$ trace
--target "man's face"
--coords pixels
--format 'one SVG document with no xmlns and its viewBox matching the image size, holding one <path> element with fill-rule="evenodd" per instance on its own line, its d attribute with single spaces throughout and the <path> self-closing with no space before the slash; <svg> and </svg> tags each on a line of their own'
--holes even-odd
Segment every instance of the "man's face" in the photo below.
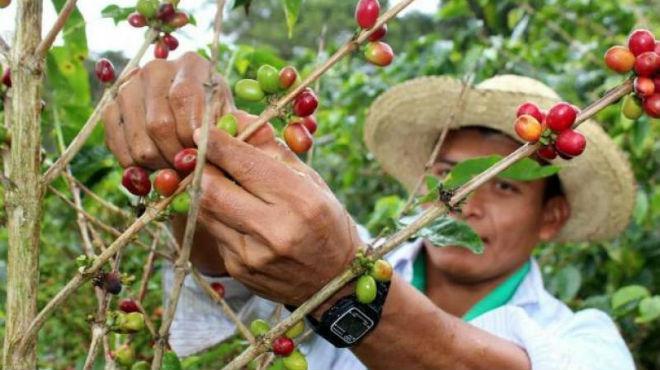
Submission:
<svg viewBox="0 0 660 370">
<path fill-rule="evenodd" d="M 462 206 L 462 215 L 453 215 L 463 219 L 477 232 L 484 242 L 485 252 L 479 256 L 463 247 L 428 248 L 430 262 L 450 279 L 462 283 L 479 283 L 500 277 L 511 272 L 529 258 L 531 252 L 540 240 L 550 240 L 560 229 L 568 215 L 568 206 L 563 197 L 556 197 L 544 204 L 543 198 L 546 180 L 523 182 L 495 178 L 483 185 L 473 193 Z M 433 173 L 443 178 L 454 164 L 471 158 L 496 154 L 506 156 L 518 148 L 519 144 L 504 135 L 486 134 L 474 129 L 464 129 L 450 133 L 443 145 L 433 169 Z"/>
</svg>

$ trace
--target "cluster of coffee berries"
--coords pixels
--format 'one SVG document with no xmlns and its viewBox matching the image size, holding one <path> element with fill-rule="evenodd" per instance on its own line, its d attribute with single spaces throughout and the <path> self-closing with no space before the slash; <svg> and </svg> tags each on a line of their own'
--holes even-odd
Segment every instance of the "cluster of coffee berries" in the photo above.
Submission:
<svg viewBox="0 0 660 370">
<path fill-rule="evenodd" d="M 253 102 L 261 101 L 267 95 L 277 95 L 291 91 L 299 86 L 301 82 L 300 76 L 294 67 L 287 66 L 278 71 L 275 67 L 268 65 L 262 65 L 257 71 L 257 79 L 241 79 L 234 85 L 234 92 L 237 97 L 243 100 Z M 307 152 L 313 144 L 313 135 L 317 129 L 317 122 L 314 115 L 319 103 L 318 98 L 312 88 L 305 88 L 295 97 L 291 107 L 292 115 L 283 133 L 284 139 L 291 150 L 299 154 Z"/>
<path fill-rule="evenodd" d="M 366 257 L 362 252 L 358 252 L 356 259 L 357 263 L 361 265 L 367 269 L 367 272 L 358 278 L 355 287 L 355 295 L 358 301 L 365 304 L 371 303 L 376 299 L 377 293 L 377 282 L 385 282 L 390 281 L 393 272 L 391 264 L 385 260 L 381 259 L 374 261 Z"/>
<path fill-rule="evenodd" d="M 155 40 L 154 57 L 160 59 L 166 59 L 171 51 L 175 50 L 179 44 L 178 40 L 170 33 L 184 26 L 189 23 L 189 16 L 184 12 L 179 11 L 177 8 L 179 0 L 166 0 L 162 1 L 156 0 L 138 0 L 136 7 L 136 12 L 129 15 L 128 20 L 129 24 L 137 28 L 148 26 L 159 32 L 159 37 Z"/>
<path fill-rule="evenodd" d="M 155 173 L 153 183 L 153 188 L 158 195 L 165 197 L 173 195 L 178 188 L 183 176 L 187 175 L 193 171 L 196 165 L 197 149 L 193 148 L 185 148 L 176 154 L 174 158 L 174 169 L 168 168 L 159 170 Z M 131 193 L 137 196 L 143 197 L 149 195 L 152 189 L 152 183 L 150 179 L 149 172 L 144 168 L 137 166 L 130 166 L 124 170 L 122 178 L 122 185 Z M 188 193 L 184 192 L 175 197 L 170 206 L 173 211 L 177 213 L 186 213 L 189 207 L 190 199 Z"/>
<path fill-rule="evenodd" d="M 285 332 L 282 336 L 275 338 L 271 344 L 272 352 L 279 357 L 275 362 L 281 362 L 284 368 L 288 370 L 306 370 L 308 365 L 305 356 L 299 351 L 295 349 L 295 344 L 293 339 L 303 334 L 305 326 L 303 321 L 299 321 Z M 250 332 L 257 337 L 265 335 L 271 328 L 269 323 L 262 319 L 255 319 L 250 324 Z"/>
<path fill-rule="evenodd" d="M 369 41 L 365 48 L 364 55 L 367 60 L 373 64 L 379 66 L 387 66 L 392 62 L 394 55 L 392 48 L 386 43 L 380 40 L 387 34 L 387 25 L 383 24 L 370 35 L 368 39 Z M 358 25 L 363 29 L 369 29 L 375 26 L 380 12 L 380 5 L 378 0 L 359 0 L 355 10 L 355 18 Z"/>
<path fill-rule="evenodd" d="M 609 68 L 619 73 L 627 73 L 633 71 L 635 76 L 634 83 L 634 95 L 627 96 L 622 107 L 622 112 L 627 118 L 635 120 L 641 116 L 644 112 L 651 117 L 660 119 L 660 43 L 649 30 L 639 29 L 634 31 L 629 35 L 627 47 L 619 45 L 611 47 L 605 54 L 605 62 Z"/>
<path fill-rule="evenodd" d="M 542 146 L 538 149 L 537 154 L 543 159 L 552 160 L 558 156 L 567 160 L 580 155 L 586 147 L 586 139 L 582 134 L 572 129 L 579 111 L 575 106 L 565 102 L 556 103 L 547 113 L 540 110 L 536 104 L 527 102 L 520 105 L 517 110 L 517 118 L 514 125 L 515 131 L 520 138 L 531 143 L 541 142 Z"/>
</svg>

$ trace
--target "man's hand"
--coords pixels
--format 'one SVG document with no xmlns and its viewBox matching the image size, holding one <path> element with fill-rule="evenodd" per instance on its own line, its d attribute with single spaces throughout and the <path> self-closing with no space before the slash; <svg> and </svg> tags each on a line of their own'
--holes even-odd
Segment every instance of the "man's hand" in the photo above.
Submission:
<svg viewBox="0 0 660 370">
<path fill-rule="evenodd" d="M 242 142 L 212 127 L 202 185 L 203 189 L 199 229 L 207 233 L 214 242 L 195 246 L 192 257 L 203 247 L 207 256 L 221 254 L 222 260 L 211 258 L 216 263 L 224 263 L 227 272 L 264 297 L 290 304 L 300 304 L 346 267 L 352 259 L 360 242 L 352 219 L 317 173 L 307 166 L 276 137 L 271 126 L 266 124 L 251 136 L 247 142 Z M 116 102 L 105 110 L 106 142 L 123 167 L 138 165 L 152 169 L 171 167 L 174 155 L 183 148 L 194 146 L 192 131 L 201 126 L 204 109 L 205 95 L 203 84 L 208 78 L 209 64 L 199 56 L 189 53 L 174 62 L 157 60 L 136 71 L 121 88 Z M 214 107 L 215 118 L 230 111 L 238 117 L 240 132 L 257 117 L 235 110 L 227 84 L 218 76 L 219 98 Z"/>
</svg>

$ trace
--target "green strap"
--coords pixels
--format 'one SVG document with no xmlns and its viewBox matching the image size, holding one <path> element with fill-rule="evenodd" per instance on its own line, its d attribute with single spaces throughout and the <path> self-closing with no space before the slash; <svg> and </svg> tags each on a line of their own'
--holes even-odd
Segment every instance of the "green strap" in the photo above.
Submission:
<svg viewBox="0 0 660 370">
<path fill-rule="evenodd" d="M 530 270 L 531 265 L 528 260 L 524 265 L 514 272 L 511 276 L 473 306 L 470 309 L 463 317 L 463 321 L 470 321 L 487 312 L 502 306 L 506 304 L 511 298 Z M 426 259 L 426 254 L 423 248 L 418 254 L 413 265 L 413 274 L 412 285 L 423 293 L 425 293 L 427 288 Z"/>
</svg>

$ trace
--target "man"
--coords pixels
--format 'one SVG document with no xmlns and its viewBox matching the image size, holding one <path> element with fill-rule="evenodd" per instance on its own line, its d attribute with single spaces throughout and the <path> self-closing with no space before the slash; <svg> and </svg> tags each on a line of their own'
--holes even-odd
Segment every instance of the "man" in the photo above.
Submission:
<svg viewBox="0 0 660 370">
<path fill-rule="evenodd" d="M 588 310 L 574 313 L 544 290 L 539 269 L 530 254 L 539 241 L 586 241 L 613 237 L 625 227 L 631 212 L 634 191 L 632 174 L 617 147 L 597 125 L 590 121 L 579 128 L 589 140 L 585 154 L 568 162 L 559 160 L 561 184 L 547 180 L 522 182 L 494 179 L 475 191 L 463 206 L 461 217 L 480 235 L 486 247 L 484 255 L 476 255 L 458 246 L 438 249 L 423 240 L 412 241 L 389 256 L 396 270 L 388 289 L 379 289 L 384 300 L 371 307 L 356 306 L 350 284 L 313 312 L 326 339 L 316 336 L 302 346 L 312 369 L 476 369 L 633 369 L 631 357 L 613 322 L 602 311 Z M 191 261 L 212 280 L 225 283 L 227 300 L 239 309 L 246 322 L 256 317 L 267 318 L 273 313 L 274 301 L 298 306 L 349 265 L 361 244 L 356 225 L 322 180 L 273 137 L 272 129 L 267 125 L 244 143 L 212 128 L 203 182 L 204 194 Z M 107 143 L 122 165 L 139 164 L 153 169 L 169 165 L 175 152 L 197 140 L 204 100 L 202 85 L 207 76 L 208 64 L 190 53 L 175 62 L 153 61 L 136 73 L 122 88 L 116 103 L 105 112 Z M 411 189 L 459 97 L 460 83 L 447 77 L 424 77 L 395 86 L 375 101 L 365 124 L 365 137 L 368 147 L 385 170 Z M 518 148 L 512 125 L 517 105 L 531 99 L 546 109 L 560 97 L 539 81 L 517 76 L 498 76 L 467 92 L 465 108 L 442 148 L 433 172 L 441 177 L 453 164 L 472 157 L 494 154 L 506 155 Z M 181 356 L 197 352 L 232 334 L 234 327 L 192 282 L 187 279 L 171 331 L 170 344 Z M 347 326 L 339 318 L 344 313 L 341 302 L 359 308 L 366 319 Z M 230 95 L 225 88 L 215 110 L 217 115 L 234 110 Z M 357 344 L 325 329 L 333 325 L 362 338 Z M 253 117 L 238 113 L 242 129 Z M 181 237 L 183 220 L 175 220 L 175 232 Z M 372 328 L 359 326 L 368 321 L 379 322 Z M 171 271 L 165 274 L 166 286 L 171 286 Z"/>
</svg>

